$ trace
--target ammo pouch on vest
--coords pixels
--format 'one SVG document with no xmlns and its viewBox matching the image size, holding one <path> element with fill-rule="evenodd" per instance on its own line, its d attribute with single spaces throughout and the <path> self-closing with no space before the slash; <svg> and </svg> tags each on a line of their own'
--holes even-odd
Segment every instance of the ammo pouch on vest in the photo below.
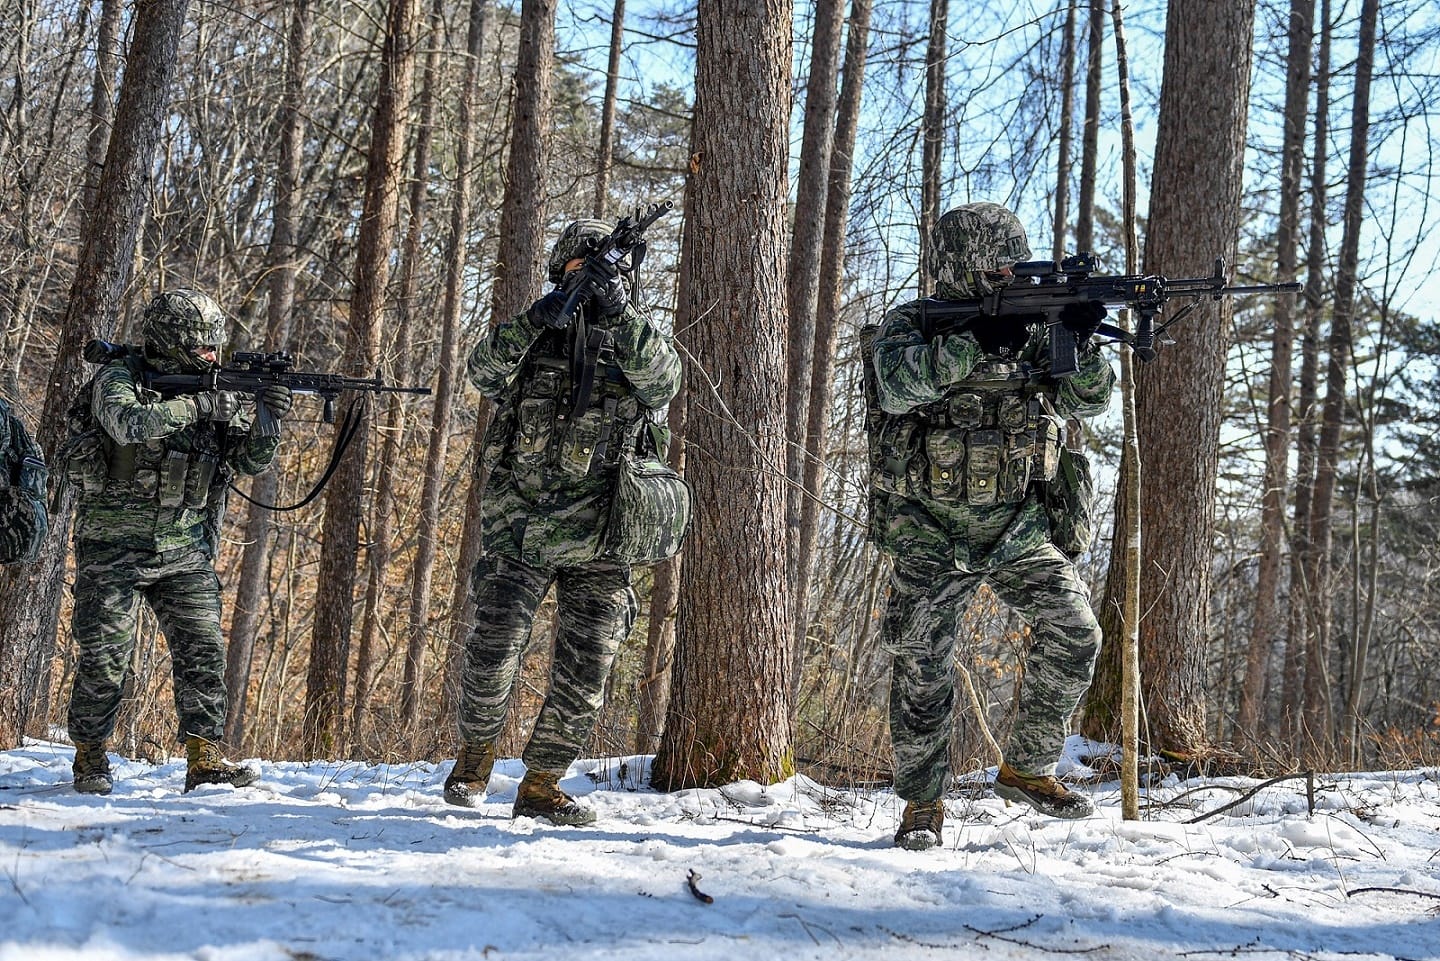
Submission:
<svg viewBox="0 0 1440 961">
<path fill-rule="evenodd" d="M 1054 478 L 1044 486 L 1044 504 L 1049 521 L 1051 541 L 1060 551 L 1073 559 L 1090 548 L 1095 534 L 1093 512 L 1094 487 L 1088 460 L 1083 453 L 1060 447 L 1058 469 Z"/>
<path fill-rule="evenodd" d="M 628 453 L 620 459 L 610 513 L 602 541 L 602 553 L 630 564 L 644 565 L 657 563 L 673 556 L 680 551 L 691 523 L 693 495 L 687 482 L 664 462 L 654 458 Z"/>
<path fill-rule="evenodd" d="M 936 500 L 986 506 L 998 503 L 1018 503 L 1026 498 L 1032 480 L 1050 481 L 1058 468 L 1063 423 L 1043 396 L 1024 397 L 1014 394 L 986 395 L 960 392 L 927 410 L 923 446 L 928 468 L 926 480 L 929 495 Z"/>
</svg>

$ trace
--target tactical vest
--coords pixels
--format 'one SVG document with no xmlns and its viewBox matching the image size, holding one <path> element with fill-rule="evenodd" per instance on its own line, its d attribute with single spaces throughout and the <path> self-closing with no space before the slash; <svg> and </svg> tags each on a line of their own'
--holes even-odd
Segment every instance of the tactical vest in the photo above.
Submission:
<svg viewBox="0 0 1440 961">
<path fill-rule="evenodd" d="M 641 404 L 609 349 L 599 352 L 589 396 L 576 405 L 572 396 L 575 380 L 564 330 L 543 334 L 522 363 L 522 371 L 500 401 L 482 442 L 481 461 L 490 471 L 506 461 L 524 486 L 537 488 L 578 481 L 613 470 L 624 452 L 633 448 L 648 408 Z"/>
<path fill-rule="evenodd" d="M 941 400 L 895 416 L 881 410 L 877 378 L 873 365 L 873 343 L 879 327 L 871 325 L 861 331 L 872 491 L 909 497 L 925 497 L 942 502 L 980 506 L 1022 502 L 1028 495 L 1032 481 L 1048 482 L 1056 476 L 1065 423 L 1054 409 L 1055 387 L 1036 383 L 1019 363 L 997 360 L 980 362 L 966 379 L 952 387 Z"/>
<path fill-rule="evenodd" d="M 229 478 L 224 468 L 226 426 L 204 420 L 163 437 L 134 444 L 120 444 L 101 426 L 92 411 L 96 377 L 91 379 L 79 392 L 67 411 L 69 437 L 60 454 L 67 477 L 81 497 L 104 495 L 136 501 L 154 501 L 162 508 L 204 510 Z M 124 361 L 136 383 L 141 400 L 160 400 L 159 394 L 139 386 L 140 366 L 139 358 L 128 358 Z"/>
</svg>

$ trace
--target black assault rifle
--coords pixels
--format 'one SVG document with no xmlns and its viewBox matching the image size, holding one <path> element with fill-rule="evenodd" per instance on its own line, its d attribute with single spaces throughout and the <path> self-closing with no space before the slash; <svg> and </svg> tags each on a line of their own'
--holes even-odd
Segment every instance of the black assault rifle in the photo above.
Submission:
<svg viewBox="0 0 1440 961">
<path fill-rule="evenodd" d="M 673 208 L 673 201 L 666 200 L 622 218 L 611 233 L 584 257 L 584 266 L 566 277 L 562 288 L 568 293 L 560 311 L 564 318 L 573 319 L 582 300 L 589 301 L 621 268 L 621 261 L 631 255 L 632 293 L 633 297 L 634 276 L 646 252 L 645 231 L 661 216 Z M 602 355 L 613 348 L 613 335 L 603 328 L 587 328 L 582 315 L 572 323 L 571 360 L 571 417 L 576 417 L 588 400 L 594 381 L 596 366 Z"/>
<path fill-rule="evenodd" d="M 279 437 L 279 422 L 264 404 L 261 398 L 266 387 L 277 385 L 286 387 L 295 393 L 317 394 L 324 399 L 324 418 L 326 423 L 334 423 L 334 400 L 344 391 L 428 395 L 432 391 L 427 387 L 387 386 L 377 374 L 374 378 L 354 378 L 332 373 L 293 370 L 294 362 L 288 353 L 236 352 L 229 363 L 214 370 L 195 374 L 170 374 L 146 371 L 141 374 L 143 386 L 166 397 L 218 390 L 226 390 L 254 394 L 256 399 L 255 435 L 263 437 Z M 86 343 L 83 355 L 90 363 L 105 363 L 132 355 L 139 356 L 143 347 L 113 344 L 99 339 Z"/>
<path fill-rule="evenodd" d="M 1301 283 L 1230 285 L 1223 258 L 1216 258 L 1211 277 L 1171 279 L 1156 275 L 1095 275 L 1096 259 L 1086 252 L 1059 261 L 1031 261 L 1014 266 L 1015 282 L 981 297 L 958 300 L 930 298 L 921 302 L 926 336 L 961 331 L 980 317 L 1012 319 L 1015 324 L 1045 324 L 1049 334 L 1049 374 L 1054 378 L 1071 376 L 1078 371 L 1078 345 L 1075 334 L 1061 322 L 1061 313 L 1068 307 L 1096 304 L 1109 308 L 1128 307 L 1138 315 L 1133 334 L 1110 324 L 1101 324 L 1096 334 L 1130 344 L 1138 357 L 1147 362 L 1154 358 L 1157 346 L 1172 342 L 1162 338 L 1166 330 L 1194 310 L 1203 299 L 1219 300 L 1223 296 L 1300 292 Z M 1171 298 L 1188 298 L 1188 302 L 1157 327 L 1156 319 Z"/>
</svg>

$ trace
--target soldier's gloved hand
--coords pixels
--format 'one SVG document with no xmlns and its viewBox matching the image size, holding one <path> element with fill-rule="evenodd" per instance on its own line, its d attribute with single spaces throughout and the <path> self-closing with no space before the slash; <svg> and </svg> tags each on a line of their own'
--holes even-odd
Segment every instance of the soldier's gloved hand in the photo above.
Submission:
<svg viewBox="0 0 1440 961">
<path fill-rule="evenodd" d="M 623 314 L 628 299 L 623 282 L 617 271 L 594 268 L 587 261 L 586 273 L 597 315 L 601 319 L 612 319 Z"/>
<path fill-rule="evenodd" d="M 293 405 L 293 399 L 291 389 L 282 385 L 269 385 L 261 393 L 260 400 L 275 418 L 283 418 L 291 409 Z"/>
<path fill-rule="evenodd" d="M 995 354 L 1006 352 L 1013 356 L 1018 356 L 1023 349 L 1029 337 L 1029 331 L 1027 325 L 1011 317 L 981 315 L 968 323 L 965 328 L 986 353 Z"/>
<path fill-rule="evenodd" d="M 1074 333 L 1078 344 L 1083 345 L 1094 335 L 1107 315 L 1107 310 L 1104 304 L 1093 301 L 1067 304 L 1060 312 L 1060 320 L 1062 325 Z"/>
<path fill-rule="evenodd" d="M 217 390 L 194 395 L 197 413 L 197 420 L 207 420 L 221 422 L 229 421 L 239 413 L 241 405 L 239 394 L 233 391 Z"/>
<path fill-rule="evenodd" d="M 554 329 L 562 329 L 569 325 L 570 319 L 561 312 L 568 295 L 564 289 L 557 288 L 534 302 L 528 310 L 528 315 L 531 322 L 539 326 Z"/>
</svg>

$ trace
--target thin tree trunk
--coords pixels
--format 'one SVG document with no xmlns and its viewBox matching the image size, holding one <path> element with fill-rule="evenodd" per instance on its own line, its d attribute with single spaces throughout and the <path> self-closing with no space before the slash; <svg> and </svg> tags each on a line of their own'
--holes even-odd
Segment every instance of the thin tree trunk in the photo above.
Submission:
<svg viewBox="0 0 1440 961">
<path fill-rule="evenodd" d="M 1089 0 L 1089 18 L 1087 32 L 1088 57 L 1087 61 L 1085 114 L 1082 133 L 1082 152 L 1076 228 L 1076 250 L 1089 253 L 1095 249 L 1094 234 L 1094 212 L 1098 159 L 1098 143 L 1103 91 L 1102 86 L 1105 10 L 1105 0 Z"/>
<path fill-rule="evenodd" d="M 1266 725 L 1263 698 L 1269 658 L 1280 632 L 1276 604 L 1281 568 L 1291 431 L 1291 396 L 1295 301 L 1283 296 L 1275 302 L 1265 442 L 1266 453 L 1256 597 L 1237 718 L 1237 739 L 1254 747 L 1264 738 Z M 1280 208 L 1277 232 L 1277 282 L 1286 283 L 1295 279 L 1315 0 L 1292 0 L 1289 15 L 1286 93 L 1281 165 Z"/>
<path fill-rule="evenodd" d="M 490 0 L 471 0 L 458 124 L 457 169 L 445 257 L 445 291 L 441 320 L 441 339 L 437 381 L 429 432 L 415 564 L 413 569 L 408 628 L 409 641 L 401 719 L 407 731 L 412 731 L 418 719 L 419 691 L 427 642 L 431 585 L 437 550 L 441 496 L 456 389 L 457 342 L 462 310 L 467 249 L 466 232 L 470 217 L 472 192 L 471 177 L 475 135 L 475 103 Z"/>
<path fill-rule="evenodd" d="M 696 248 L 688 308 L 694 315 L 692 363 L 686 378 L 688 474 L 697 495 L 693 545 L 682 567 L 673 685 L 664 734 L 652 768 L 652 782 L 662 790 L 719 784 L 746 777 L 767 784 L 794 773 L 790 676 L 792 603 L 785 577 L 785 434 L 784 247 L 791 62 L 790 2 L 762 5 L 713 0 L 698 9 L 693 155 L 699 165 L 689 211 Z"/>
<path fill-rule="evenodd" d="M 1062 104 L 1057 149 L 1058 154 L 1054 203 L 1052 260 L 1059 261 L 1064 257 L 1070 183 L 1076 59 L 1075 45 L 1077 22 L 1077 0 L 1066 0 L 1067 10 L 1062 48 Z"/>
<path fill-rule="evenodd" d="M 599 143 L 597 154 L 597 170 L 592 214 L 595 218 L 602 219 L 606 212 L 609 179 L 613 160 L 613 146 L 620 59 L 622 54 L 625 10 L 625 0 L 614 0 L 605 88 L 602 103 Z"/>
<path fill-rule="evenodd" d="M 499 247 L 492 286 L 490 324 L 500 324 L 527 308 L 543 278 L 544 230 L 546 222 L 546 170 L 548 161 L 555 33 L 555 0 L 523 0 L 506 179 L 499 226 Z M 470 575 L 481 554 L 480 506 L 486 478 L 478 460 L 479 446 L 490 417 L 490 402 L 481 400 L 471 452 L 476 464 L 466 502 L 466 516 L 452 608 L 452 629 L 446 687 L 448 705 L 456 704 L 463 645 L 473 626 L 474 612 L 469 590 Z"/>
<path fill-rule="evenodd" d="M 1304 715 L 1311 739 L 1327 751 L 1332 745 L 1332 722 L 1328 684 L 1322 684 L 1329 644 L 1333 580 L 1332 539 L 1332 511 L 1340 451 L 1340 436 L 1345 414 L 1346 382 L 1353 346 L 1352 323 L 1355 310 L 1360 234 L 1362 227 L 1367 166 L 1370 99 L 1378 15 L 1378 0 L 1363 0 L 1361 11 L 1342 236 L 1328 346 L 1326 393 L 1320 430 L 1310 538 L 1315 560 L 1315 576 L 1311 579 L 1314 623 L 1306 675 Z"/>
<path fill-rule="evenodd" d="M 1319 347 L 1319 333 L 1324 311 L 1327 183 L 1329 85 L 1331 21 L 1330 0 L 1321 0 L 1319 48 L 1316 67 L 1316 100 L 1310 192 L 1310 216 L 1304 296 L 1305 319 L 1296 410 L 1296 472 L 1290 572 L 1290 604 L 1281 707 L 1281 729 L 1298 755 L 1307 739 L 1302 714 L 1313 627 L 1310 616 L 1313 600 L 1314 550 L 1309 537 L 1315 477 Z"/>
<path fill-rule="evenodd" d="M 945 87 L 947 48 L 948 0 L 931 0 L 929 31 L 926 59 L 925 103 L 922 121 L 922 186 L 919 225 L 920 268 L 918 272 L 918 288 L 920 297 L 929 295 L 931 282 L 927 265 L 930 257 L 931 231 L 940 215 L 941 166 L 945 129 L 946 97 Z"/>
<path fill-rule="evenodd" d="M 138 7 L 106 159 L 89 216 L 52 369 L 36 439 L 51 460 L 66 436 L 66 408 L 87 377 L 80 350 L 88 339 L 111 334 L 129 278 L 142 210 L 149 196 L 149 176 L 168 102 L 188 0 L 154 0 Z M 53 657 L 70 524 L 71 500 L 60 470 L 50 476 L 51 532 L 37 561 L 0 571 L 0 686 L 12 695 L 0 699 L 0 750 L 17 747 L 25 733 Z"/>
<path fill-rule="evenodd" d="M 276 178 L 272 233 L 267 259 L 270 280 L 265 342 L 266 349 L 282 350 L 290 340 L 297 282 L 302 255 L 295 242 L 304 135 L 306 128 L 304 102 L 310 41 L 311 0 L 297 0 L 292 6 L 287 41 L 284 93 L 281 108 L 280 154 Z M 229 703 L 225 736 L 230 745 L 240 746 L 244 738 L 254 646 L 269 590 L 267 570 L 273 521 L 269 509 L 252 503 L 249 508 L 226 663 L 225 683 Z M 251 485 L 250 496 L 263 504 L 274 504 L 278 489 L 278 473 L 272 469 L 257 476 Z"/>
<path fill-rule="evenodd" d="M 1117 547 L 1123 543 L 1125 576 L 1120 597 L 1121 684 L 1122 816 L 1127 820 L 1139 819 L 1138 756 L 1141 669 L 1139 653 L 1142 473 L 1137 425 L 1135 378 L 1135 353 L 1126 344 L 1120 351 L 1124 451 L 1121 463 L 1127 527 L 1114 538 Z M 1135 274 L 1139 266 L 1139 240 L 1137 218 L 1137 164 L 1127 56 L 1121 0 L 1113 0 L 1112 17 L 1116 48 L 1117 84 L 1120 93 L 1123 164 L 1123 226 L 1125 233 L 1126 273 Z"/>
<path fill-rule="evenodd" d="M 806 98 L 786 290 L 788 319 L 786 419 L 786 535 L 794 540 L 801 531 L 803 504 L 820 492 L 801 486 L 808 464 L 819 457 L 824 437 L 806 434 L 813 366 L 817 361 L 815 351 L 817 302 L 822 261 L 841 256 L 839 251 L 823 250 L 828 185 L 835 128 L 836 81 L 844 12 L 844 0 L 817 0 L 815 5 L 810 67 L 806 84 Z M 798 689 L 805 643 L 810 559 L 792 539 L 787 549 L 787 579 L 794 587 L 794 686 Z"/>
<path fill-rule="evenodd" d="M 370 376 L 379 364 L 382 321 L 397 214 L 396 207 L 413 79 L 416 0 L 391 0 L 388 8 L 379 93 L 373 119 L 349 320 L 345 336 L 344 370 L 352 376 Z M 354 585 L 359 549 L 359 527 L 363 509 L 368 439 L 363 429 L 345 454 L 328 486 L 302 735 L 305 752 L 312 757 L 335 756 L 341 749 L 354 603 Z"/>
</svg>

